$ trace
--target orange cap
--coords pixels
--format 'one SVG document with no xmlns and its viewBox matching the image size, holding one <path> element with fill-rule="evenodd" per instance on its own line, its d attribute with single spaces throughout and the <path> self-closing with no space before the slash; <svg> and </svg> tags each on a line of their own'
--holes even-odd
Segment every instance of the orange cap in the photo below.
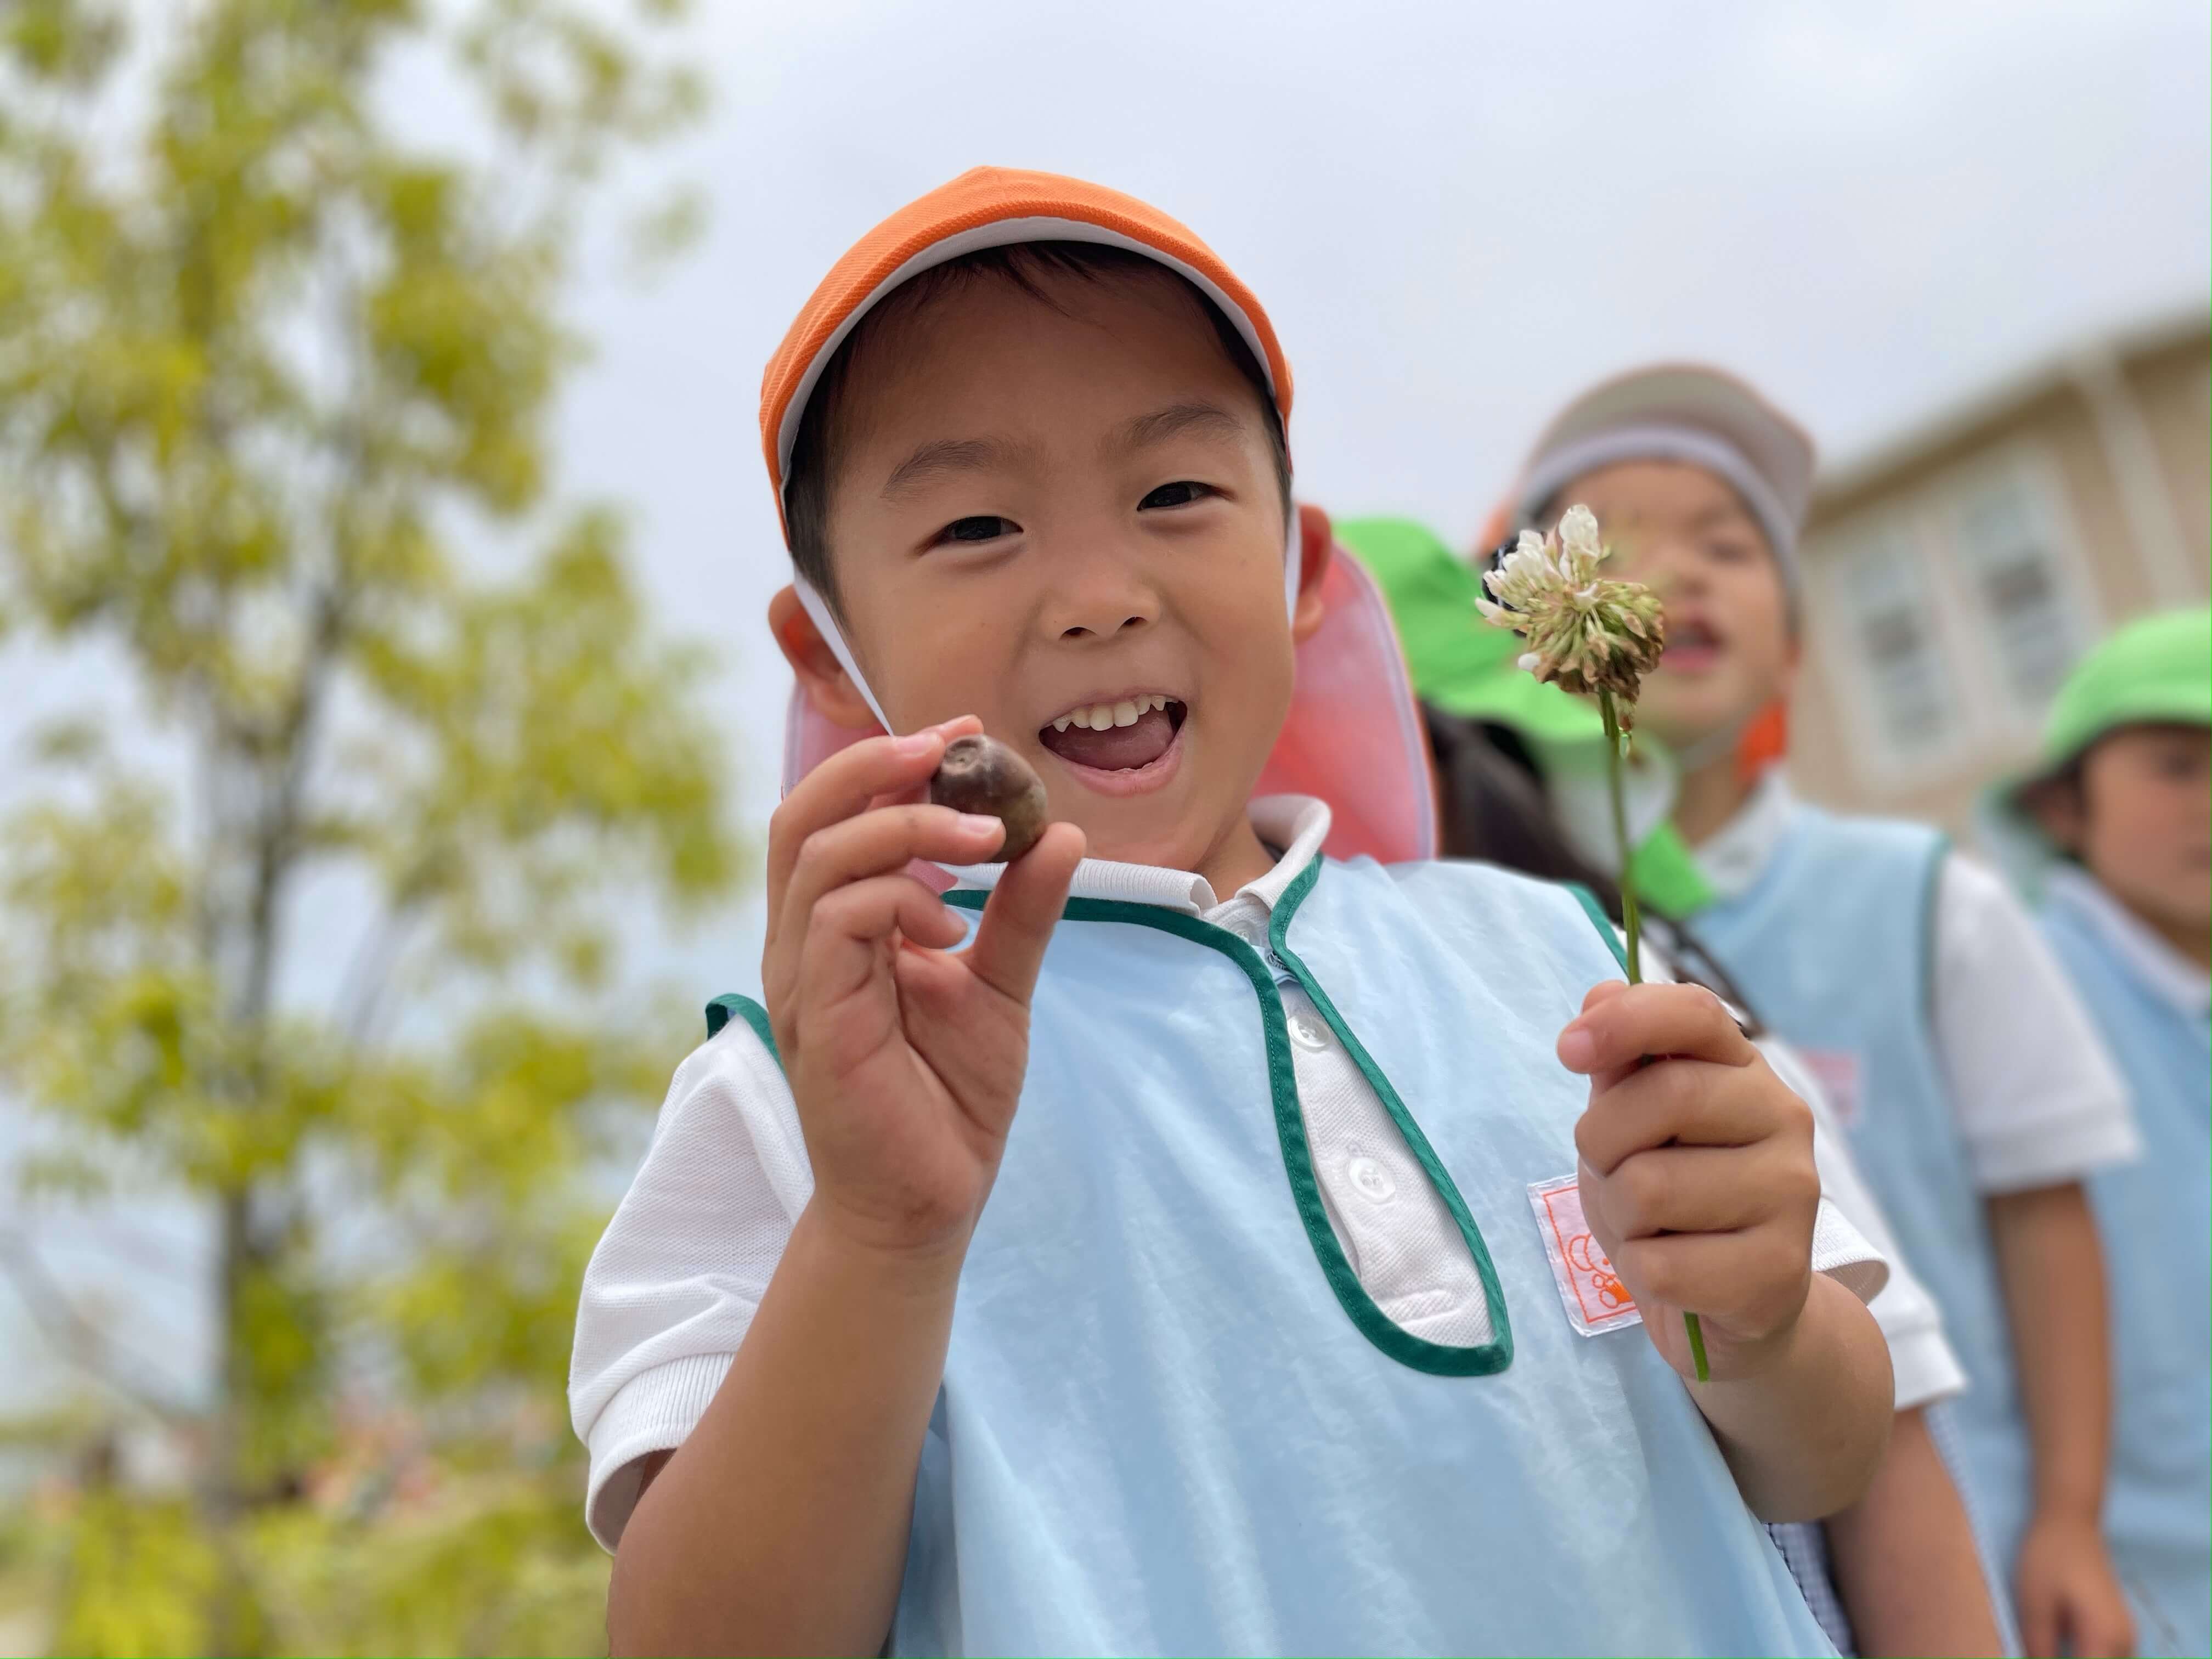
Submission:
<svg viewBox="0 0 2212 1659">
<path fill-rule="evenodd" d="M 1031 241 L 1074 240 L 1118 246 L 1148 256 L 1194 283 L 1237 328 L 1261 366 L 1286 428 L 1291 404 L 1291 376 L 1271 325 L 1255 297 L 1208 246 L 1185 226 L 1143 202 L 1095 184 L 1042 172 L 977 167 L 906 205 L 867 233 L 838 260 L 804 306 L 763 373 L 761 417 L 763 447 L 781 519 L 788 459 L 809 398 L 830 358 L 870 308 L 907 280 L 932 267 L 981 249 Z"/>
</svg>

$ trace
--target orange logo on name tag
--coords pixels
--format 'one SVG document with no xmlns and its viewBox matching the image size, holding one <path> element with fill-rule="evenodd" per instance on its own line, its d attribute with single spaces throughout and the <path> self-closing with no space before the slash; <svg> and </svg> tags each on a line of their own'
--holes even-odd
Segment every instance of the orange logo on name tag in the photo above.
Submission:
<svg viewBox="0 0 2212 1659">
<path fill-rule="evenodd" d="M 1576 1176 L 1571 1175 L 1530 1185 L 1528 1189 L 1547 1255 L 1550 1261 L 1570 1322 L 1581 1334 L 1594 1335 L 1641 1322 L 1632 1298 L 1586 1223 Z"/>
</svg>

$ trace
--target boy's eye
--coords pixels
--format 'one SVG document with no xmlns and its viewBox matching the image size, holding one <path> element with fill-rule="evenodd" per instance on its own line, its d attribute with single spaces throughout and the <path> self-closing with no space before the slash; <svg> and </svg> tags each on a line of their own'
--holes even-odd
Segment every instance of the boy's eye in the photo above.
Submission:
<svg viewBox="0 0 2212 1659">
<path fill-rule="evenodd" d="M 1188 479 L 1164 484 L 1150 491 L 1139 503 L 1139 510 L 1185 506 L 1215 493 L 1206 485 Z"/>
<path fill-rule="evenodd" d="M 1755 550 L 1747 542 L 1730 538 L 1708 540 L 1705 545 L 1706 555 L 1717 562 L 1733 565 L 1751 562 L 1756 558 Z"/>
<path fill-rule="evenodd" d="M 1011 520 L 994 515 L 973 515 L 955 520 L 943 528 L 935 538 L 938 543 L 979 543 L 994 539 L 1003 535 L 1016 533 L 1017 528 Z"/>
</svg>

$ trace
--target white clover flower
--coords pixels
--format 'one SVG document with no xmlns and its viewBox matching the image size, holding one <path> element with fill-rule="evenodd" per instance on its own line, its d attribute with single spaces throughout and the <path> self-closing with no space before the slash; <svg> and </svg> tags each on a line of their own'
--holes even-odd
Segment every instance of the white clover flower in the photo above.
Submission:
<svg viewBox="0 0 2212 1659">
<path fill-rule="evenodd" d="M 1530 647 L 1519 659 L 1520 667 L 1579 696 L 1610 693 L 1620 705 L 1624 727 L 1643 678 L 1657 663 L 1664 645 L 1664 614 L 1656 595 L 1638 583 L 1602 579 L 1597 570 L 1610 551 L 1601 542 L 1596 518 L 1585 505 L 1568 508 L 1552 538 L 1523 529 L 1514 550 L 1483 580 L 1489 597 L 1477 597 L 1476 605 L 1486 622 L 1522 633 Z"/>
</svg>

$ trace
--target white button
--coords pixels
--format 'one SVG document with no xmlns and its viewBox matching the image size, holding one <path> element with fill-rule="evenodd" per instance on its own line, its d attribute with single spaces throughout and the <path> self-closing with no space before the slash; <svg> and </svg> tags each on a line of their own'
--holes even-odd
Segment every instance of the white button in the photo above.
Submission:
<svg viewBox="0 0 2212 1659">
<path fill-rule="evenodd" d="M 1291 1036 L 1298 1045 L 1310 1051 L 1320 1051 L 1328 1048 L 1329 1039 L 1328 1031 L 1310 1016 L 1300 1014 L 1291 1016 L 1288 1023 Z"/>
<path fill-rule="evenodd" d="M 1389 1171 L 1372 1158 L 1354 1158 L 1346 1166 L 1346 1174 L 1357 1189 L 1370 1200 L 1378 1205 L 1389 1202 L 1395 1194 L 1395 1183 Z"/>
</svg>

